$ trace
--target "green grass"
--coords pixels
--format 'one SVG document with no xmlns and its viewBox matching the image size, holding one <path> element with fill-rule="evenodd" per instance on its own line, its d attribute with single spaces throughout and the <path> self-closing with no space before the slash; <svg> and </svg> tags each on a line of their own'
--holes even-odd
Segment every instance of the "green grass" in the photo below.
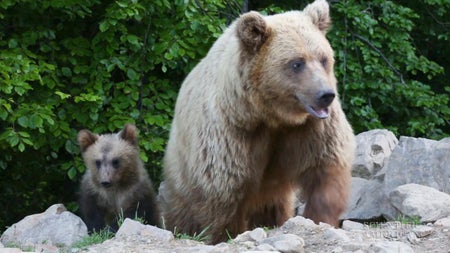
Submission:
<svg viewBox="0 0 450 253">
<path fill-rule="evenodd" d="M 195 233 L 192 235 L 191 235 L 184 233 L 178 232 L 176 226 L 174 229 L 173 233 L 176 239 L 188 239 L 197 241 L 202 242 L 208 241 L 210 238 L 210 236 L 205 234 L 207 233 L 206 232 L 209 228 L 209 226 L 208 226 L 199 233 Z"/>
<path fill-rule="evenodd" d="M 104 229 L 102 230 L 93 232 L 91 235 L 85 237 L 81 240 L 73 245 L 74 248 L 85 248 L 89 246 L 94 244 L 98 244 L 110 239 L 114 236 L 114 233 L 109 231 L 108 229 Z"/>
<path fill-rule="evenodd" d="M 420 219 L 420 217 L 416 216 L 411 217 L 403 215 L 397 217 L 396 221 L 398 221 L 403 224 L 418 225 L 420 225 L 421 224 Z"/>
</svg>

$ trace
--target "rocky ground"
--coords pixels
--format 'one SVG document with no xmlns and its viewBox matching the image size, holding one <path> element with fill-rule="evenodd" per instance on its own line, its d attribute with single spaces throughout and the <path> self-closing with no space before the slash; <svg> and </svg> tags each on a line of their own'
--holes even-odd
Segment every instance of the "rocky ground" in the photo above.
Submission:
<svg viewBox="0 0 450 253">
<path fill-rule="evenodd" d="M 450 137 L 437 141 L 420 138 L 402 137 L 398 140 L 393 133 L 386 130 L 372 130 L 358 135 L 356 158 L 352 171 L 352 185 L 348 210 L 343 215 L 344 222 L 341 229 L 336 229 L 326 224 L 316 225 L 311 221 L 299 216 L 290 219 L 281 228 L 269 229 L 258 228 L 244 233 L 226 243 L 212 246 L 203 244 L 197 240 L 181 239 L 170 232 L 155 227 L 143 225 L 135 221 L 126 219 L 114 238 L 99 244 L 81 248 L 70 246 L 88 235 L 86 226 L 78 216 L 70 212 L 61 204 L 55 204 L 42 213 L 30 215 L 6 230 L 1 236 L 0 253 L 33 252 L 94 253 L 99 252 L 198 252 L 202 253 L 215 252 L 342 252 L 384 252 L 388 253 L 417 252 L 436 252 L 450 253 L 450 165 Z M 372 223 L 364 224 L 349 220 L 368 221 L 381 219 L 391 222 Z M 402 219 L 398 217 L 414 217 L 414 219 Z M 298 210 L 302 213 L 301 203 Z"/>
<path fill-rule="evenodd" d="M 48 244 L 29 246 L 26 252 L 59 252 L 82 253 L 95 253 L 112 252 L 116 253 L 135 252 L 198 252 L 202 253 L 225 252 L 290 252 L 294 253 L 309 252 L 356 252 L 360 253 L 371 252 L 401 253 L 406 252 L 423 252 L 450 253 L 450 217 L 439 220 L 432 224 L 420 225 L 396 222 L 364 224 L 345 220 L 341 229 L 336 229 L 326 224 L 315 225 L 311 220 L 298 216 L 288 220 L 281 228 L 269 229 L 258 228 L 246 232 L 227 242 L 212 246 L 195 240 L 185 239 L 176 239 L 172 233 L 168 231 L 127 219 L 114 237 L 100 244 L 92 245 L 81 248 L 59 247 Z M 19 248 L 0 248 L 0 253 L 11 253 L 22 252 Z"/>
<path fill-rule="evenodd" d="M 349 221 L 343 222 L 343 229 L 336 229 L 326 224 L 317 225 L 301 216 L 297 216 L 286 222 L 282 227 L 270 230 L 259 228 L 244 233 L 226 243 L 213 246 L 209 246 L 193 240 L 181 240 L 175 239 L 165 231 L 150 231 L 147 227 L 130 220 L 121 230 L 116 237 L 101 244 L 77 251 L 86 253 L 103 252 L 242 252 L 336 252 L 435 252 L 446 253 L 450 252 L 450 218 L 443 219 L 431 224 L 423 225 L 403 224 L 399 222 L 392 222 L 366 225 Z"/>
</svg>

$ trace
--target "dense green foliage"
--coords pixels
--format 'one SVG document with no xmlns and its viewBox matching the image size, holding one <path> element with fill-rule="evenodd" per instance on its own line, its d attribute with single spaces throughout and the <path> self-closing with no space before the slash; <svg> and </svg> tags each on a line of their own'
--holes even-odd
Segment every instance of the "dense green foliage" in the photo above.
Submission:
<svg viewBox="0 0 450 253">
<path fill-rule="evenodd" d="M 230 6 L 212 1 L 202 1 L 201 5 L 187 1 L 169 1 L 163 0 L 131 1 L 65 0 L 31 1 L 7 0 L 0 3 L 0 49 L 0 170 L 2 190 L 0 201 L 0 225 L 16 220 L 32 209 L 36 211 L 45 209 L 49 203 L 74 201 L 77 181 L 84 170 L 75 136 L 82 127 L 98 133 L 119 131 L 127 122 L 135 123 L 140 131 L 141 154 L 154 181 L 160 181 L 160 163 L 171 120 L 171 116 L 178 88 L 186 74 L 206 52 L 225 26 L 227 15 L 238 15 L 228 10 Z"/>
<path fill-rule="evenodd" d="M 98 133 L 119 131 L 126 122 L 135 123 L 140 130 L 141 154 L 154 181 L 159 182 L 161 175 L 161 159 L 166 141 L 177 91 L 184 77 L 206 53 L 209 47 L 230 21 L 237 17 L 243 5 L 242 1 L 204 0 L 200 1 L 178 0 L 105 1 L 95 0 L 2 0 L 0 4 L 0 181 L 2 188 L 0 195 L 0 231 L 26 214 L 42 211 L 52 203 L 63 202 L 75 211 L 75 193 L 78 181 L 84 170 L 76 140 L 76 133 L 84 127 Z M 449 24 L 445 17 L 450 13 L 450 0 L 400 1 L 376 1 L 366 2 L 347 0 L 332 4 L 333 27 L 328 36 L 336 53 L 336 71 L 344 107 L 357 133 L 374 128 L 387 128 L 399 135 L 421 136 L 431 138 L 440 138 L 450 134 L 449 83 Z M 299 9 L 307 4 L 298 5 L 297 1 L 255 1 L 246 1 L 250 9 L 262 10 L 267 13 L 284 9 Z"/>
</svg>

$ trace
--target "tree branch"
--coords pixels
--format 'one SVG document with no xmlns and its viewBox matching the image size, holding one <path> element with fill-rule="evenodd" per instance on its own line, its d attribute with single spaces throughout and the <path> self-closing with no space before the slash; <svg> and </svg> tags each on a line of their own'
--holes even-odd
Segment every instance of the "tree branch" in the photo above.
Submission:
<svg viewBox="0 0 450 253">
<path fill-rule="evenodd" d="M 399 76 L 401 83 L 405 85 L 406 83 L 404 82 L 403 75 L 398 69 L 396 69 L 386 56 L 382 53 L 380 49 L 379 49 L 374 45 L 367 39 L 357 34 L 353 34 L 355 37 L 364 42 L 368 45 L 381 56 L 381 57 L 388 65 L 394 72 L 396 74 Z"/>
</svg>

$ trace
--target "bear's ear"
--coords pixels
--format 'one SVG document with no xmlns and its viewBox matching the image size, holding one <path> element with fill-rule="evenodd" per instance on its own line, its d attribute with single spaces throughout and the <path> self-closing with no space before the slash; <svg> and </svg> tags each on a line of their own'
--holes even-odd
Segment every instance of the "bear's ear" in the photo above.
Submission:
<svg viewBox="0 0 450 253">
<path fill-rule="evenodd" d="M 126 124 L 124 127 L 118 134 L 119 137 L 125 140 L 134 146 L 138 146 L 137 130 L 136 126 L 132 124 Z"/>
<path fill-rule="evenodd" d="M 100 137 L 96 134 L 94 134 L 88 130 L 85 129 L 78 132 L 77 139 L 82 152 L 85 152 L 87 148 L 97 141 L 97 139 Z"/>
<path fill-rule="evenodd" d="M 329 5 L 327 1 L 325 0 L 316 0 L 316 1 L 306 6 L 303 11 L 310 17 L 314 25 L 316 25 L 322 32 L 324 34 L 328 31 L 328 27 L 329 29 L 331 23 L 331 19 L 329 13 Z"/>
<path fill-rule="evenodd" d="M 265 42 L 270 35 L 270 29 L 267 25 L 262 15 L 257 12 L 252 11 L 242 15 L 239 19 L 237 23 L 237 35 L 245 49 L 250 52 L 253 53 L 257 52 Z"/>
</svg>

